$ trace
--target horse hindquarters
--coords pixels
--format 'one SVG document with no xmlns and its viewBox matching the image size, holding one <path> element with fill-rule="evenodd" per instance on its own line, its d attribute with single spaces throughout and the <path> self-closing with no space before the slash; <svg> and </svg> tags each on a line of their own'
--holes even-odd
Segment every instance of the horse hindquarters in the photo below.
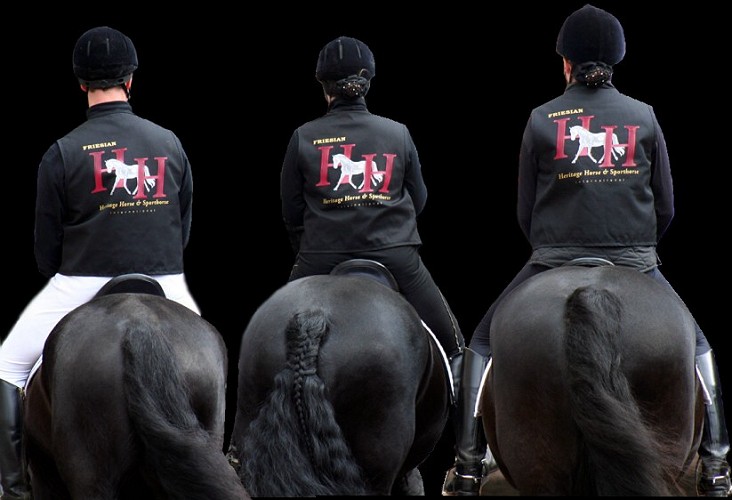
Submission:
<svg viewBox="0 0 732 500">
<path fill-rule="evenodd" d="M 568 298 L 565 316 L 567 328 L 565 341 L 571 413 L 584 442 L 578 477 L 584 481 L 576 483 L 592 491 L 583 493 L 619 496 L 635 495 L 646 496 L 670 495 L 663 452 L 652 431 L 645 423 L 645 418 L 631 390 L 631 385 L 620 365 L 620 346 L 622 306 L 618 297 L 608 291 L 589 287 L 580 287 Z"/>
<path fill-rule="evenodd" d="M 637 270 L 613 266 L 593 267 L 567 266 L 546 271 L 526 280 L 503 299 L 496 309 L 491 328 L 493 364 L 481 402 L 486 437 L 505 477 L 522 495 L 674 494 L 680 491 L 676 482 L 698 445 L 698 389 L 694 368 L 694 320 L 675 293 Z"/>
<path fill-rule="evenodd" d="M 226 459 L 221 448 L 223 437 L 218 429 L 208 429 L 204 428 L 192 406 L 191 396 L 186 389 L 188 385 L 178 365 L 175 350 L 159 332 L 143 328 L 125 335 L 122 345 L 125 366 L 124 375 L 124 392 L 133 426 L 144 446 L 145 461 L 151 467 L 167 498 L 208 499 L 242 499 L 249 498 L 235 472 Z M 214 376 L 212 381 L 199 381 L 205 387 L 216 384 L 220 377 Z M 218 381 L 218 393 L 223 394 L 226 387 Z"/>
<path fill-rule="evenodd" d="M 252 496 L 364 495 L 368 493 L 362 473 L 355 462 L 351 451 L 335 418 L 335 410 L 325 394 L 325 385 L 317 372 L 320 345 L 328 329 L 323 311 L 317 310 L 294 315 L 286 325 L 287 367 L 275 376 L 273 389 L 243 434 L 238 457 L 242 465 L 240 475 L 243 483 Z M 279 474 L 270 474 L 277 469 Z"/>
<path fill-rule="evenodd" d="M 50 485 L 55 478 L 43 464 L 55 464 L 70 495 L 47 497 L 52 498 L 96 499 L 180 498 L 203 499 L 216 498 L 241 500 L 248 497 L 222 451 L 226 360 L 225 346 L 217 331 L 198 315 L 181 305 L 162 297 L 133 293 L 120 293 L 97 298 L 69 313 L 51 333 L 44 348 L 43 381 L 44 395 L 30 387 L 27 417 L 35 439 L 41 445 L 29 450 L 35 485 L 38 480 Z"/>
<path fill-rule="evenodd" d="M 294 280 L 283 286 L 258 308 L 247 325 L 240 344 L 237 409 L 232 438 L 232 450 L 241 463 L 241 480 L 252 496 L 389 495 L 398 481 L 397 489 L 405 485 L 399 480 L 427 457 L 442 433 L 446 419 L 448 388 L 441 358 L 431 358 L 428 337 L 416 311 L 398 292 L 366 277 L 346 275 L 316 275 Z M 419 474 L 411 472 L 408 483 L 419 482 Z"/>
</svg>

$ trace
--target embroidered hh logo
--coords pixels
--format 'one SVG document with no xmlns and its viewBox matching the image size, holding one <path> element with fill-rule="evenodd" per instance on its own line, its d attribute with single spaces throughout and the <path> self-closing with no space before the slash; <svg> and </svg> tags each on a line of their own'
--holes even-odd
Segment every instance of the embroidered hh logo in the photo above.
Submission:
<svg viewBox="0 0 732 500">
<path fill-rule="evenodd" d="M 393 171 L 393 164 L 396 154 L 382 154 L 385 161 L 385 167 L 383 171 L 379 170 L 375 161 L 377 154 L 362 155 L 363 161 L 351 161 L 352 150 L 355 144 L 340 145 L 344 153 L 333 154 L 333 162 L 330 161 L 330 156 L 333 146 L 318 147 L 321 153 L 320 177 L 317 187 L 329 186 L 328 169 L 340 169 L 340 174 L 334 190 L 338 189 L 341 184 L 348 183 L 361 193 L 369 193 L 374 191 L 374 187 L 383 181 L 378 193 L 388 193 Z M 362 182 L 357 186 L 353 183 L 353 175 L 363 175 Z"/>
<path fill-rule="evenodd" d="M 582 124 L 569 127 L 569 135 L 567 135 L 567 126 L 570 119 L 554 120 L 557 125 L 557 152 L 554 160 L 568 158 L 564 148 L 568 141 L 579 142 L 577 152 L 572 161 L 574 164 L 582 156 L 588 157 L 601 168 L 610 168 L 615 166 L 614 162 L 625 156 L 625 161 L 621 167 L 636 167 L 634 159 L 636 147 L 636 137 L 639 126 L 623 126 L 627 132 L 628 139 L 626 143 L 620 143 L 616 132 L 617 126 L 602 126 L 603 132 L 591 133 L 590 124 L 593 116 L 579 117 Z M 592 149 L 598 147 L 604 148 L 602 155 L 598 160 L 593 156 Z"/>
<path fill-rule="evenodd" d="M 99 151 L 91 152 L 90 155 L 93 159 L 95 186 L 91 193 L 96 193 L 107 190 L 103 184 L 103 173 L 115 173 L 115 180 L 110 195 L 119 187 L 124 188 L 135 199 L 145 199 L 154 186 L 153 198 L 161 198 L 166 197 L 164 190 L 166 163 L 167 157 L 154 157 L 157 164 L 157 174 L 152 176 L 147 165 L 148 158 L 136 158 L 134 164 L 125 164 L 124 157 L 125 149 L 111 150 L 115 155 L 114 159 L 109 159 L 103 162 L 102 158 L 106 151 Z M 137 182 L 132 192 L 126 182 L 131 179 Z M 140 190 L 140 186 L 145 187 Z"/>
</svg>

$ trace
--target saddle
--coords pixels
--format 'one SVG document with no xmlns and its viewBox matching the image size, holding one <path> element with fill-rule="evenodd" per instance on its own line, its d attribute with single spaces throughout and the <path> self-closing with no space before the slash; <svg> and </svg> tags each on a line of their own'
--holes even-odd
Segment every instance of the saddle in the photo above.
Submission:
<svg viewBox="0 0 732 500">
<path fill-rule="evenodd" d="M 390 288 L 395 291 L 399 292 L 399 287 L 397 282 L 393 275 L 386 266 L 376 261 L 368 259 L 351 259 L 340 263 L 333 268 L 330 273 L 332 275 L 352 275 L 366 277 L 374 280 L 385 286 Z"/>
<path fill-rule="evenodd" d="M 150 276 L 138 273 L 131 273 L 118 276 L 113 278 L 109 281 L 96 293 L 95 298 L 98 297 L 118 293 L 145 293 L 165 297 L 165 293 L 159 282 Z"/>
</svg>

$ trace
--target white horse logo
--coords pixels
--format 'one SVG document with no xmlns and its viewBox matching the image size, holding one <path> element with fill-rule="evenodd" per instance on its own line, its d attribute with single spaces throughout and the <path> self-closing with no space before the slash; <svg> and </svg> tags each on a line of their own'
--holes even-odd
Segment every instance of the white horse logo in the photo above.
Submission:
<svg viewBox="0 0 732 500">
<path fill-rule="evenodd" d="M 573 142 L 579 137 L 579 147 L 572 163 L 576 163 L 579 156 L 582 151 L 587 147 L 587 153 L 591 160 L 596 163 L 602 163 L 606 156 L 605 144 L 607 132 L 593 133 L 581 126 L 572 126 L 570 129 L 570 137 Z M 612 133 L 612 142 L 611 153 L 614 160 L 618 160 L 619 156 L 625 155 L 625 147 L 620 145 L 616 134 Z M 592 147 L 603 147 L 604 151 L 602 157 L 597 161 L 592 155 Z"/>
<path fill-rule="evenodd" d="M 116 176 L 110 195 L 113 194 L 118 183 L 121 179 L 124 188 L 129 194 L 133 195 L 138 192 L 139 184 L 135 187 L 134 191 L 131 192 L 127 186 L 127 179 L 138 179 L 138 165 L 128 165 L 116 159 L 110 159 L 105 161 L 105 165 L 107 173 L 111 173 L 114 169 Z M 155 184 L 155 178 L 150 178 L 150 173 L 147 165 L 144 165 L 144 185 L 148 192 Z"/>
<path fill-rule="evenodd" d="M 358 162 L 353 161 L 343 154 L 335 154 L 333 157 L 333 168 L 337 169 L 341 169 L 340 177 L 334 189 L 334 192 L 343 183 L 345 178 L 348 177 L 348 183 L 355 189 L 360 189 L 364 186 L 366 178 L 366 166 L 367 160 L 363 160 Z M 383 172 L 379 172 L 376 163 L 371 160 L 371 177 L 375 187 L 384 177 Z M 364 175 L 363 179 L 360 185 L 356 186 L 353 181 L 353 175 Z"/>
</svg>

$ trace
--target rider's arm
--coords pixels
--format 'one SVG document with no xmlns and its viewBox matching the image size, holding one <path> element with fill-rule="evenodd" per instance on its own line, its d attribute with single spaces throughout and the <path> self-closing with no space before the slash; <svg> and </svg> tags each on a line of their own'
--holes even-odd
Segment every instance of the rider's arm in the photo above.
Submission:
<svg viewBox="0 0 732 500">
<path fill-rule="evenodd" d="M 66 214 L 64 199 L 64 171 L 63 164 L 58 146 L 55 142 L 47 151 L 43 157 L 38 169 L 34 238 L 34 251 L 39 272 L 44 276 L 49 278 L 56 274 L 61 264 L 63 234 L 63 224 Z"/>
<path fill-rule="evenodd" d="M 672 177 L 669 158 L 666 144 L 663 133 L 654 116 L 654 120 L 656 131 L 656 142 L 654 154 L 652 158 L 651 173 L 651 185 L 654 196 L 654 200 L 657 223 L 657 242 L 663 235 L 668 228 L 674 215 L 674 201 Z"/>
<path fill-rule="evenodd" d="M 519 157 L 518 180 L 517 211 L 518 223 L 526 239 L 530 241 L 531 220 L 536 196 L 536 185 L 537 173 L 536 160 L 533 154 L 533 140 L 531 134 L 531 119 L 529 119 L 524 131 Z"/>
</svg>

